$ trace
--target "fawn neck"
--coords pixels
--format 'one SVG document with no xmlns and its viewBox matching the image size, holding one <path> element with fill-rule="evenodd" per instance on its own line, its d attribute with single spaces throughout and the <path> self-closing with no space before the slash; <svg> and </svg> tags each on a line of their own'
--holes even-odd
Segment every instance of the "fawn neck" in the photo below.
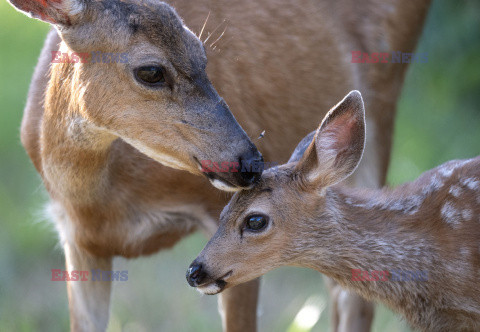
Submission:
<svg viewBox="0 0 480 332">
<path fill-rule="evenodd" d="M 413 205 L 409 198 L 414 192 L 408 193 L 411 195 L 394 198 L 393 193 L 382 190 L 361 190 L 349 188 L 333 187 L 326 190 L 325 198 L 328 211 L 323 211 L 322 215 L 327 216 L 329 224 L 333 225 L 326 236 L 325 221 L 315 220 L 309 223 L 308 231 L 310 235 L 302 234 L 301 238 L 310 243 L 303 243 L 303 254 L 301 265 L 315 269 L 336 280 L 345 287 L 352 288 L 368 298 L 383 300 L 392 295 L 400 301 L 409 292 L 413 293 L 420 291 L 410 284 L 408 289 L 403 289 L 394 282 L 352 282 L 352 268 L 370 272 L 399 270 L 416 272 L 425 270 L 429 277 L 433 266 L 437 269 L 442 269 L 440 261 L 433 252 L 434 240 L 425 228 L 420 227 L 424 215 L 420 205 Z"/>
</svg>

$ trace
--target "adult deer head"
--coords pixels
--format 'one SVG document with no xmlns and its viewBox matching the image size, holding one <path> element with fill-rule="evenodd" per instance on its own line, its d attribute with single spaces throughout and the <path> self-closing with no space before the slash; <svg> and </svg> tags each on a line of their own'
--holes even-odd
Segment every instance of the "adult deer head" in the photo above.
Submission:
<svg viewBox="0 0 480 332">
<path fill-rule="evenodd" d="M 207 58 L 203 44 L 183 23 L 172 7 L 164 3 L 156 1 L 78 0 L 10 0 L 11 4 L 22 12 L 51 24 L 56 28 L 62 39 L 58 54 L 52 54 L 52 62 L 50 83 L 45 99 L 45 115 L 81 127 L 80 133 L 89 133 L 75 138 L 80 141 L 97 140 L 96 146 L 106 146 L 115 139 L 121 138 L 148 156 L 165 165 L 201 175 L 201 161 L 255 162 L 263 160 L 261 155 L 235 119 L 224 100 L 219 96 L 206 75 Z M 261 172 L 227 172 L 206 174 L 214 185 L 226 191 L 249 187 L 259 178 Z"/>
</svg>

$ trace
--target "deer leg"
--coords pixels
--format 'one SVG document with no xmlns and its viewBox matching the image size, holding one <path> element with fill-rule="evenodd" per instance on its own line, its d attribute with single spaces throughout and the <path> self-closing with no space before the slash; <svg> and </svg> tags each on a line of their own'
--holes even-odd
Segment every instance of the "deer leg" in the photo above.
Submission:
<svg viewBox="0 0 480 332">
<path fill-rule="evenodd" d="M 374 304 L 364 299 L 360 296 L 354 293 L 347 291 L 342 288 L 334 281 L 325 277 L 328 286 L 330 298 L 332 305 L 331 320 L 332 332 L 348 332 L 352 331 L 359 332 L 366 332 L 370 331 L 374 314 Z"/>
<path fill-rule="evenodd" d="M 370 332 L 374 314 L 374 304 L 364 299 L 360 296 L 354 293 L 344 290 L 337 285 L 336 287 L 340 288 L 337 303 L 337 310 L 342 307 L 342 311 L 339 312 L 338 332 L 344 332 L 351 331 L 366 332 Z"/>
<path fill-rule="evenodd" d="M 223 330 L 226 332 L 256 332 L 257 308 L 257 304 L 259 288 L 259 279 L 255 279 L 255 280 L 230 288 L 221 293 L 219 297 L 219 309 L 222 319 Z"/>
<path fill-rule="evenodd" d="M 93 280 L 92 271 L 90 270 L 99 269 L 105 271 L 112 271 L 112 258 L 103 258 L 95 257 L 83 251 L 73 244 L 66 242 L 64 247 L 66 262 L 66 268 L 71 276 L 71 271 L 89 271 L 87 280 L 71 281 L 67 281 L 67 285 L 70 315 L 70 323 L 71 331 L 79 332 L 82 331 L 105 331 L 108 324 L 111 287 L 111 281 Z"/>
</svg>

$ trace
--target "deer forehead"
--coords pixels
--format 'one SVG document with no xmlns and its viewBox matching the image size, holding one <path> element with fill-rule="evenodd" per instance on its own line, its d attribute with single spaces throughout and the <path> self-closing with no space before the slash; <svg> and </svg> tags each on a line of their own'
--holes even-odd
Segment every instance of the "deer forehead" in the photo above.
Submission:
<svg viewBox="0 0 480 332">
<path fill-rule="evenodd" d="M 89 41 L 94 40 L 98 42 L 121 47 L 128 43 L 131 37 L 138 35 L 145 36 L 149 42 L 169 52 L 172 57 L 178 57 L 182 58 L 185 55 L 193 53 L 204 53 L 202 44 L 196 37 L 184 24 L 173 8 L 166 4 L 158 1 L 134 0 L 105 0 L 92 2 L 92 11 L 96 17 L 91 20 L 91 24 L 81 25 L 79 31 L 85 35 L 83 39 Z M 110 38 L 113 33 L 115 38 Z M 104 37 L 104 32 L 108 33 Z"/>
<path fill-rule="evenodd" d="M 140 0 L 104 0 L 94 2 L 96 13 L 102 17 L 112 17 L 120 24 L 127 24 L 130 29 L 134 32 L 140 29 L 158 29 L 153 33 L 158 36 L 160 34 L 165 37 L 170 37 L 176 32 L 183 30 L 183 22 L 172 7 L 160 1 Z"/>
<path fill-rule="evenodd" d="M 273 214 L 280 212 L 284 208 L 279 205 L 287 205 L 289 198 L 285 189 L 288 187 L 288 182 L 283 177 L 289 176 L 284 172 L 278 172 L 278 170 L 268 169 L 262 175 L 261 179 L 254 188 L 236 193 L 222 212 L 221 219 L 237 220 L 251 214 L 257 213 L 266 215 Z"/>
<path fill-rule="evenodd" d="M 261 214 L 268 215 L 275 211 L 272 207 L 272 203 L 270 199 L 264 195 L 262 195 L 253 201 L 247 208 L 244 213 L 244 215 Z"/>
<path fill-rule="evenodd" d="M 261 191 L 257 191 L 256 188 L 248 191 L 243 191 L 236 193 L 229 203 L 222 212 L 220 219 L 223 220 L 228 221 L 235 224 L 241 219 L 250 214 L 268 214 L 271 209 L 271 204 L 268 198 L 263 195 Z"/>
</svg>

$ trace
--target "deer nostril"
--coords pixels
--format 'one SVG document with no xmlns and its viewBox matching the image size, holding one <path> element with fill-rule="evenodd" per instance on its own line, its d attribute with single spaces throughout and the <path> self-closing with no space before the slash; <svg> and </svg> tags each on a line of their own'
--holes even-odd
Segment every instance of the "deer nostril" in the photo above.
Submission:
<svg viewBox="0 0 480 332">
<path fill-rule="evenodd" d="M 195 287 L 199 285 L 204 278 L 205 274 L 203 270 L 203 265 L 200 263 L 192 263 L 187 272 L 186 279 L 190 286 Z"/>
<path fill-rule="evenodd" d="M 253 156 L 248 159 L 240 158 L 240 164 L 241 166 L 240 175 L 244 182 L 249 186 L 255 183 L 259 180 L 264 169 L 264 160 L 262 155 L 259 152 L 257 155 Z"/>
<path fill-rule="evenodd" d="M 194 266 L 190 268 L 190 276 L 192 279 L 196 279 L 199 275 L 201 270 L 202 265 L 201 264 L 199 265 L 194 265 Z"/>
</svg>

